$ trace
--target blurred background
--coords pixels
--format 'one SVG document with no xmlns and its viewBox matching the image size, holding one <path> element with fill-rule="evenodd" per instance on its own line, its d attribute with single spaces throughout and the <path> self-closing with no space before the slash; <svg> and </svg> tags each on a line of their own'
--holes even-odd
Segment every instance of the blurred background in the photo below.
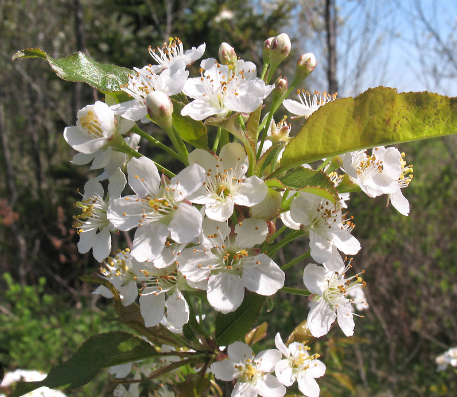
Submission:
<svg viewBox="0 0 457 397">
<path fill-rule="evenodd" d="M 302 88 L 337 93 L 339 97 L 354 96 L 375 85 L 395 86 L 400 91 L 428 90 L 450 96 L 457 96 L 457 60 L 456 43 L 457 3 L 449 1 L 401 0 L 230 0 L 0 0 L 0 273 L 0 361 L 6 370 L 33 369 L 45 371 L 66 359 L 91 335 L 121 328 L 109 302 L 92 295 L 93 286 L 82 283 L 77 277 L 98 271 L 99 265 L 90 254 L 79 255 L 71 217 L 76 214 L 74 206 L 88 177 L 98 175 L 68 162 L 74 154 L 61 135 L 65 126 L 75 125 L 77 110 L 103 97 L 89 86 L 60 81 L 42 59 L 10 61 L 16 50 L 39 47 L 55 58 L 81 51 L 98 61 L 133 68 L 151 62 L 147 46 L 158 47 L 171 36 L 181 38 L 185 49 L 207 42 L 205 57 L 216 57 L 220 42 L 227 41 L 242 59 L 254 61 L 261 69 L 263 40 L 285 31 L 291 36 L 293 53 L 278 71 L 292 80 L 297 57 L 303 52 L 315 52 L 319 65 Z M 409 217 L 401 216 L 384 198 L 370 199 L 362 193 L 352 195 L 349 209 L 355 220 L 354 234 L 364 247 L 352 262 L 357 272 L 365 268 L 366 294 L 370 307 L 356 322 L 355 337 L 347 338 L 336 328 L 325 338 L 310 342 L 327 366 L 327 375 L 319 380 L 323 396 L 455 396 L 457 374 L 452 368 L 437 373 L 435 357 L 457 344 L 457 156 L 457 138 L 452 136 L 402 145 L 408 164 L 414 164 L 414 180 L 404 192 L 412 207 Z M 268 321 L 268 336 L 262 347 L 273 347 L 274 334 L 280 331 L 284 339 L 308 315 L 307 303 L 297 296 L 288 296 L 269 306 L 259 321 Z M 113 388 L 102 373 L 96 381 L 67 395 L 111 395 Z M 277 256 L 280 263 L 306 250 L 306 242 L 299 242 Z M 300 288 L 304 264 L 287 273 L 287 285 Z M 141 142 L 142 151 L 173 170 L 168 158 Z M 123 235 L 114 238 L 114 247 L 123 247 Z M 164 135 L 148 126 L 157 138 L 167 142 Z M 198 62 L 191 67 L 191 74 L 198 74 Z"/>
</svg>

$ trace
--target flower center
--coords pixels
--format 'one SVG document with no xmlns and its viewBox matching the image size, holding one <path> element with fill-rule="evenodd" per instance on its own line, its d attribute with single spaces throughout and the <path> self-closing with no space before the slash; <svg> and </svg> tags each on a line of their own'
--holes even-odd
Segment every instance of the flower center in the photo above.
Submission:
<svg viewBox="0 0 457 397">
<path fill-rule="evenodd" d="M 89 110 L 86 115 L 87 116 L 80 117 L 79 120 L 83 129 L 90 135 L 95 138 L 100 138 L 104 137 L 104 135 L 98 118 L 95 113 L 91 110 Z"/>
<path fill-rule="evenodd" d="M 73 226 L 78 229 L 77 232 L 79 233 L 105 227 L 109 225 L 109 221 L 107 219 L 107 213 L 108 207 L 104 200 L 97 195 L 93 195 L 87 199 L 76 203 L 75 206 L 81 209 L 82 213 L 79 215 L 73 216 L 74 221 Z"/>
</svg>

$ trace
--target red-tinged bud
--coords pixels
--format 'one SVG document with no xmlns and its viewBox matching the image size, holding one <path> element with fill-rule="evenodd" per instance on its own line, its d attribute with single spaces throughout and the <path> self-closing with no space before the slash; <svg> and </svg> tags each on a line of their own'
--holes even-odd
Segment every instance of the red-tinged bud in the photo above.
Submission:
<svg viewBox="0 0 457 397">
<path fill-rule="evenodd" d="M 219 59 L 221 64 L 227 65 L 231 65 L 235 63 L 237 60 L 237 56 L 235 51 L 233 47 L 232 47 L 228 44 L 224 42 L 220 45 L 218 53 Z"/>
<path fill-rule="evenodd" d="M 274 52 L 274 56 L 281 59 L 280 61 L 284 60 L 290 53 L 291 49 L 291 43 L 290 39 L 288 35 L 284 33 L 283 33 L 274 38 L 274 39 L 271 45 L 271 48 Z"/>
<path fill-rule="evenodd" d="M 294 83 L 297 84 L 307 78 L 310 73 L 314 70 L 317 65 L 315 55 L 311 53 L 301 54 L 297 61 L 297 65 L 295 77 L 294 79 Z"/>
<path fill-rule="evenodd" d="M 270 59 L 271 47 L 272 43 L 275 38 L 273 37 L 271 37 L 266 40 L 265 40 L 263 48 L 263 61 L 265 64 L 270 63 Z"/>
<path fill-rule="evenodd" d="M 288 82 L 286 77 L 284 77 L 284 79 L 281 75 L 276 81 L 275 83 L 275 87 L 272 91 L 271 96 L 272 94 L 273 101 L 280 101 L 282 98 L 286 93 L 288 89 Z"/>
<path fill-rule="evenodd" d="M 164 92 L 154 91 L 146 96 L 146 104 L 148 113 L 151 119 L 152 120 L 165 130 L 166 130 L 172 127 L 172 123 L 173 105 L 170 98 Z"/>
</svg>

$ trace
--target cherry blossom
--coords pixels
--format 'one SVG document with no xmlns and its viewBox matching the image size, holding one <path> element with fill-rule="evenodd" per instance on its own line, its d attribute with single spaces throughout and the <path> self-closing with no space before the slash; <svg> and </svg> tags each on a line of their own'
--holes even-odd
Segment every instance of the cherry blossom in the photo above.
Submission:
<svg viewBox="0 0 457 397">
<path fill-rule="evenodd" d="M 232 215 L 235 204 L 243 206 L 250 207 L 262 201 L 266 196 L 268 189 L 263 180 L 256 176 L 246 177 L 246 173 L 249 165 L 248 158 L 241 144 L 237 143 L 229 143 L 222 148 L 219 158 L 203 150 L 197 149 L 190 153 L 189 158 L 189 164 L 197 164 L 203 167 L 206 172 L 206 179 L 201 188 L 191 195 L 190 199 L 195 203 L 205 205 L 206 216 L 217 221 L 225 221 Z"/>
<path fill-rule="evenodd" d="M 161 181 L 157 168 L 152 160 L 144 157 L 137 159 L 132 159 L 127 166 L 129 185 L 136 194 L 113 200 L 108 210 L 108 218 L 118 229 L 127 231 L 137 227 L 133 242 L 132 255 L 140 262 L 153 260 L 161 254 L 166 240 L 169 235 L 176 243 L 188 243 L 200 234 L 201 230 L 202 215 L 199 210 L 185 201 L 193 193 L 202 185 L 205 175 L 204 169 L 195 164 L 185 168 L 176 176 L 170 180 L 164 177 Z"/>
<path fill-rule="evenodd" d="M 308 91 L 302 91 L 298 90 L 297 92 L 300 102 L 294 100 L 288 99 L 284 100 L 283 103 L 284 107 L 290 112 L 294 114 L 298 117 L 303 117 L 307 118 L 318 109 L 322 106 L 336 99 L 336 94 L 332 95 L 328 94 L 325 91 L 322 95 L 320 92 L 316 91 L 313 97 Z"/>
<path fill-rule="evenodd" d="M 318 397 L 320 393 L 320 389 L 315 379 L 324 375 L 326 370 L 325 364 L 318 360 L 319 354 L 309 355 L 310 348 L 303 343 L 295 342 L 291 343 L 288 347 L 284 344 L 279 333 L 275 336 L 275 344 L 277 349 L 283 354 L 285 358 L 277 363 L 275 367 L 275 372 L 278 379 L 281 383 L 288 387 L 297 381 L 299 389 L 306 397 Z"/>
<path fill-rule="evenodd" d="M 228 359 L 213 363 L 210 368 L 216 378 L 225 381 L 237 380 L 231 395 L 233 397 L 254 397 L 258 395 L 265 397 L 281 397 L 285 395 L 286 389 L 271 373 L 274 369 L 276 364 L 281 358 L 281 353 L 275 349 L 265 350 L 255 355 L 250 347 L 244 343 L 240 342 L 234 342 L 227 347 Z"/>
<path fill-rule="evenodd" d="M 183 273 L 188 281 L 195 282 L 203 282 L 207 280 L 207 292 L 208 302 L 217 310 L 223 313 L 231 312 L 237 309 L 243 301 L 245 288 L 260 295 L 274 295 L 284 284 L 285 275 L 275 262 L 268 256 L 253 248 L 256 245 L 264 242 L 268 233 L 268 227 L 265 221 L 252 218 L 246 219 L 235 226 L 235 233 L 232 234 L 226 222 L 219 222 L 204 218 L 203 223 L 203 230 L 199 246 L 185 250 L 177 260 Z"/>
<path fill-rule="evenodd" d="M 312 335 L 316 337 L 320 337 L 328 333 L 333 322 L 337 319 L 339 326 L 347 337 L 353 335 L 355 324 L 353 318 L 353 312 L 352 303 L 355 303 L 353 299 L 348 299 L 347 296 L 349 290 L 362 287 L 362 279 L 357 274 L 347 279 L 344 278 L 349 266 L 340 272 L 330 271 L 324 267 L 311 263 L 306 266 L 303 275 L 303 280 L 306 287 L 312 294 L 309 299 L 311 303 L 311 309 L 308 315 L 308 327 Z"/>
</svg>

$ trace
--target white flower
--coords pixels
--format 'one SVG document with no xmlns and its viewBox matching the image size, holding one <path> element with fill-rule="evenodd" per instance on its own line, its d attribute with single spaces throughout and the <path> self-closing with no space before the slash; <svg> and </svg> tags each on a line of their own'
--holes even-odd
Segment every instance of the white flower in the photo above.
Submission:
<svg viewBox="0 0 457 397">
<path fill-rule="evenodd" d="M 347 294 L 352 289 L 361 288 L 362 279 L 357 274 L 347 279 L 344 278 L 345 274 L 349 267 L 347 267 L 341 272 L 329 271 L 324 267 L 313 264 L 308 264 L 305 268 L 303 276 L 303 280 L 306 287 L 312 294 L 309 298 L 312 306 L 308 316 L 307 324 L 312 335 L 316 337 L 320 337 L 328 333 L 333 322 L 337 319 L 339 326 L 347 337 L 353 335 L 355 324 L 353 318 L 353 311 L 352 307 L 353 299 L 348 299 Z"/>
<path fill-rule="evenodd" d="M 112 150 L 109 146 L 119 134 L 123 134 L 132 128 L 134 123 L 129 121 L 118 123 L 113 112 L 107 104 L 103 102 L 98 101 L 93 105 L 88 105 L 78 111 L 77 118 L 77 125 L 65 128 L 64 133 L 64 137 L 68 144 L 79 152 L 87 154 L 92 154 L 100 150 L 107 149 Z"/>
<path fill-rule="evenodd" d="M 110 146 L 104 148 L 104 150 L 100 150 L 94 153 L 89 154 L 83 153 L 77 153 L 71 161 L 73 164 L 82 165 L 87 164 L 92 161 L 93 161 L 90 169 L 97 169 L 104 168 L 104 172 L 98 176 L 99 180 L 110 179 L 115 174 L 118 169 L 125 170 L 126 165 L 131 158 L 132 157 L 120 151 L 112 150 Z M 131 133 L 130 135 L 124 138 L 124 140 L 128 146 L 137 151 L 140 138 L 138 134 Z"/>
<path fill-rule="evenodd" d="M 233 397 L 254 397 L 260 394 L 262 397 L 280 397 L 284 396 L 286 392 L 286 388 L 279 382 L 277 378 L 270 374 L 281 357 L 281 353 L 275 349 L 265 350 L 255 355 L 249 346 L 241 342 L 235 342 L 228 346 L 228 359 L 213 363 L 210 368 L 216 378 L 225 381 L 231 381 L 237 378 L 237 381 L 231 395 Z"/>
<path fill-rule="evenodd" d="M 113 258 L 109 258 L 105 263 L 105 268 L 101 268 L 100 270 L 103 275 L 103 278 L 110 281 L 119 293 L 123 305 L 127 306 L 133 303 L 136 299 L 138 295 L 137 280 L 141 273 L 144 265 L 134 259 L 128 251 L 121 251 Z M 108 288 L 104 286 L 100 286 L 92 293 L 99 294 L 107 298 L 112 298 L 112 295 Z"/>
<path fill-rule="evenodd" d="M 213 59 L 205 59 L 201 64 L 203 70 L 201 78 L 192 78 L 187 80 L 183 90 L 185 94 L 194 99 L 182 109 L 181 114 L 184 116 L 189 116 L 196 120 L 202 120 L 212 115 L 216 115 L 220 117 L 225 117 L 231 111 L 248 113 L 252 112 L 260 106 L 262 102 L 270 93 L 275 86 L 268 86 L 260 79 L 256 77 L 256 66 L 251 62 L 246 62 L 240 59 L 235 63 L 233 68 L 226 65 L 221 65 Z"/>
<path fill-rule="evenodd" d="M 184 52 L 182 43 L 177 37 L 173 40 L 171 40 L 169 44 L 164 43 L 162 48 L 157 47 L 157 50 L 150 47 L 148 49 L 150 54 L 159 65 L 154 65 L 150 67 L 154 73 L 160 73 L 162 70 L 173 67 L 177 63 L 182 63 L 185 65 L 191 64 L 202 56 L 206 48 L 206 44 L 201 44 L 198 48 L 192 47 L 192 49 Z"/>
<path fill-rule="evenodd" d="M 391 147 L 388 148 L 382 147 L 373 148 L 371 156 L 367 155 L 367 150 L 346 153 L 341 156 L 343 163 L 343 168 L 349 176 L 352 182 L 356 184 L 370 197 L 376 197 L 383 194 L 389 194 L 392 204 L 398 211 L 404 215 L 408 215 L 409 211 L 409 205 L 408 201 L 401 192 L 402 188 L 407 187 L 412 179 L 412 166 L 408 167 L 403 159 L 405 153 L 400 153 L 397 148 Z"/>
<path fill-rule="evenodd" d="M 177 94 L 181 92 L 187 79 L 189 72 L 184 69 L 185 63 L 176 63 L 170 68 L 157 75 L 153 71 L 154 67 L 149 65 L 140 69 L 134 68 L 138 73 L 134 76 L 129 76 L 129 83 L 121 89 L 135 99 L 110 106 L 114 113 L 119 114 L 124 118 L 131 120 L 137 121 L 145 118 L 148 113 L 145 101 L 148 94 L 154 91 L 163 93 L 169 96 Z"/>
<path fill-rule="evenodd" d="M 128 390 L 122 385 L 117 385 L 113 393 L 113 397 L 139 397 L 139 383 L 131 383 Z M 136 372 L 133 379 L 137 380 L 141 379 L 141 376 L 139 372 Z"/>
<path fill-rule="evenodd" d="M 310 252 L 313 259 L 319 263 L 324 263 L 329 260 L 332 254 L 332 247 L 334 246 L 346 254 L 353 255 L 357 253 L 361 247 L 357 239 L 350 234 L 353 224 L 345 218 L 340 209 L 326 199 L 319 196 L 305 192 L 300 192 L 298 196 L 292 201 L 290 208 L 290 215 L 293 221 L 303 225 L 304 229 L 308 231 L 310 240 Z"/>
<path fill-rule="evenodd" d="M 206 215 L 210 218 L 219 221 L 225 221 L 232 215 L 235 204 L 243 206 L 250 207 L 262 201 L 266 196 L 268 189 L 264 181 L 256 176 L 246 177 L 246 173 L 249 165 L 248 158 L 241 144 L 237 143 L 229 143 L 222 148 L 218 158 L 205 151 L 198 148 L 189 154 L 189 164 L 197 164 L 203 167 L 206 172 L 206 178 L 202 187 L 193 194 L 190 199 L 196 203 L 205 205 Z"/>
<path fill-rule="evenodd" d="M 111 248 L 111 238 L 110 231 L 114 231 L 115 229 L 108 219 L 107 216 L 109 202 L 116 198 L 120 197 L 126 182 L 124 174 L 119 170 L 111 178 L 108 188 L 109 195 L 105 201 L 104 197 L 104 191 L 102 186 L 99 182 L 98 178 L 93 178 L 86 182 L 82 201 L 76 203 L 76 207 L 81 208 L 83 213 L 74 217 L 75 220 L 74 225 L 77 229 L 80 239 L 77 246 L 80 253 L 85 253 L 92 249 L 94 258 L 100 262 L 110 254 Z"/>
<path fill-rule="evenodd" d="M 226 222 L 222 223 L 205 218 L 203 222 L 203 229 L 199 247 L 184 250 L 177 260 L 183 273 L 189 282 L 207 282 L 207 292 L 208 302 L 218 311 L 225 313 L 231 312 L 237 309 L 243 301 L 245 288 L 258 294 L 266 296 L 275 294 L 284 284 L 285 274 L 272 259 L 252 247 L 263 242 L 268 234 L 268 227 L 265 221 L 258 219 L 250 218 L 235 226 L 235 235 L 230 234 L 230 229 Z M 205 288 L 202 284 L 201 288 Z"/>
<path fill-rule="evenodd" d="M 188 243 L 200 234 L 201 230 L 202 215 L 196 208 L 184 201 L 201 186 L 205 177 L 204 169 L 195 164 L 184 169 L 176 176 L 170 180 L 164 177 L 161 183 L 157 168 L 151 159 L 143 157 L 138 159 L 132 159 L 127 165 L 129 185 L 136 194 L 114 200 L 109 207 L 108 218 L 118 229 L 126 231 L 138 227 L 135 233 L 133 244 L 132 254 L 139 262 L 150 261 L 158 257 L 162 252 L 166 240 L 169 235 L 176 243 Z"/>
<path fill-rule="evenodd" d="M 297 93 L 300 102 L 293 100 L 287 99 L 282 102 L 285 108 L 290 112 L 294 114 L 298 117 L 303 117 L 307 118 L 319 108 L 327 103 L 336 100 L 336 94 L 332 95 L 328 94 L 325 92 L 322 94 L 319 92 L 317 90 L 312 98 L 308 91 L 304 91 L 300 94 L 299 89 Z"/>
<path fill-rule="evenodd" d="M 322 377 L 325 373 L 326 367 L 318 358 L 319 354 L 311 355 L 308 354 L 309 347 L 302 343 L 296 342 L 291 343 L 288 347 L 284 344 L 278 332 L 275 338 L 275 344 L 278 350 L 283 354 L 285 358 L 277 363 L 275 367 L 275 372 L 279 381 L 286 386 L 291 386 L 297 380 L 299 389 L 306 397 L 318 397 L 320 393 L 320 389 L 315 378 Z"/>
<path fill-rule="evenodd" d="M 454 367 L 457 367 L 457 347 L 455 347 L 450 349 L 441 355 L 436 358 L 436 363 L 438 364 L 437 371 L 441 371 L 446 370 L 448 365 L 450 365 Z"/>
<path fill-rule="evenodd" d="M 144 278 L 143 282 L 145 286 L 141 293 L 139 302 L 142 316 L 144 319 L 146 327 L 152 327 L 160 323 L 164 316 L 165 306 L 166 308 L 166 320 L 175 328 L 179 328 L 188 322 L 189 316 L 189 307 L 181 291 L 189 288 L 185 279 L 175 263 L 165 268 L 158 269 L 152 265 L 143 271 Z"/>
</svg>

